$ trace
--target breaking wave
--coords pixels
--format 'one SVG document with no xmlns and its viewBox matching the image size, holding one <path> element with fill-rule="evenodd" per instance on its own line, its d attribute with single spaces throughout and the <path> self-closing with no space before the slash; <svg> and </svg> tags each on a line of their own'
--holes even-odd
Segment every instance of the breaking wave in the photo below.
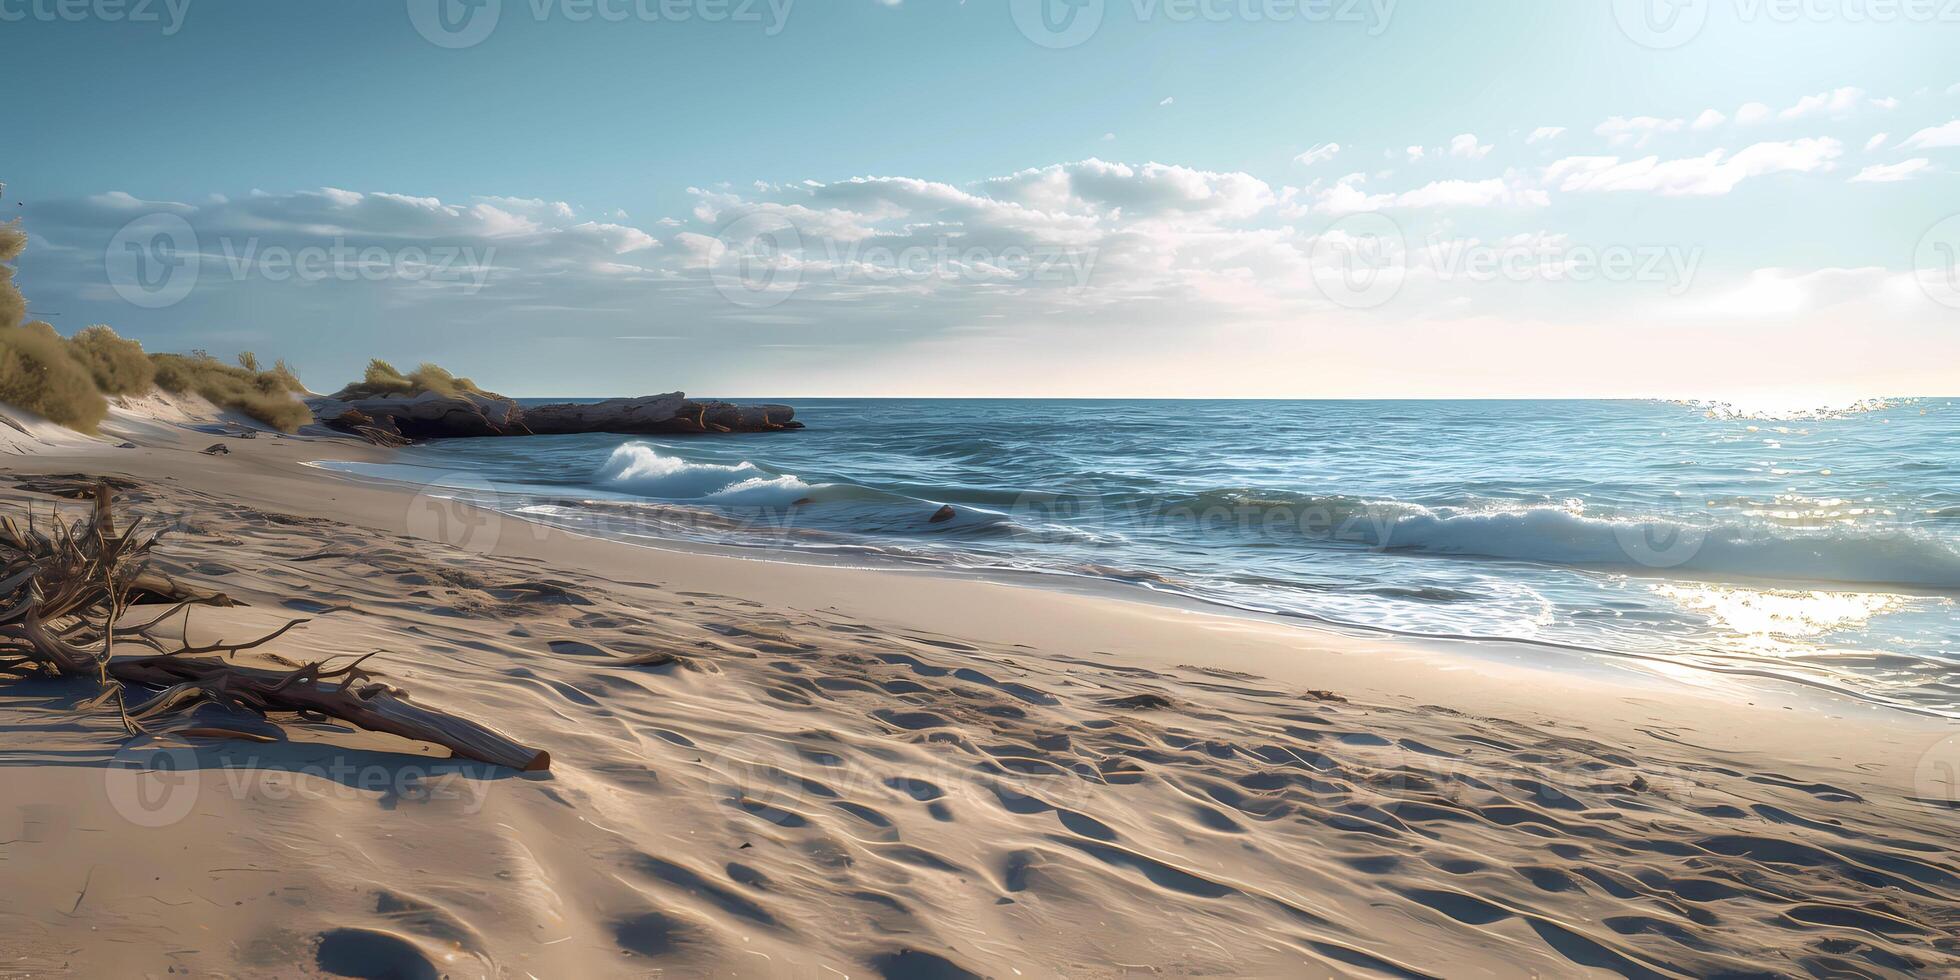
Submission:
<svg viewBox="0 0 1960 980">
<path fill-rule="evenodd" d="M 774 474 L 746 461 L 733 465 L 694 462 L 662 454 L 649 444 L 633 442 L 618 446 L 595 474 L 595 486 L 608 491 L 664 500 L 695 501 L 731 506 L 788 507 L 819 489 L 791 474 Z"/>
</svg>

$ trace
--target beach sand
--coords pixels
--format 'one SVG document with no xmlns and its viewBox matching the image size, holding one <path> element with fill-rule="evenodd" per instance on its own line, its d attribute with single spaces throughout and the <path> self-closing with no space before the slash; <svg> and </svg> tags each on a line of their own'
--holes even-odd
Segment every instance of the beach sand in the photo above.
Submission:
<svg viewBox="0 0 1960 980">
<path fill-rule="evenodd" d="M 305 615 L 310 621 L 267 649 L 290 662 L 385 651 L 372 665 L 422 702 L 486 723 L 553 755 L 552 772 L 532 775 L 446 760 L 444 750 L 322 721 L 285 718 L 255 741 L 165 733 L 128 740 L 113 710 L 82 710 L 86 686 L 29 680 L 0 685 L 0 976 L 854 977 L 1951 975 L 1960 968 L 1960 869 L 1952 854 L 1959 741 L 1954 723 L 1763 680 L 1684 674 L 1499 644 L 1417 644 L 1076 590 L 925 573 L 832 568 L 587 539 L 303 466 L 308 460 L 385 457 L 344 438 L 219 437 L 146 407 L 118 414 L 105 441 L 10 439 L 0 512 L 45 512 L 84 477 L 121 477 L 127 509 L 174 526 L 158 549 L 167 571 L 247 603 L 192 613 L 193 636 L 238 638 Z"/>
</svg>

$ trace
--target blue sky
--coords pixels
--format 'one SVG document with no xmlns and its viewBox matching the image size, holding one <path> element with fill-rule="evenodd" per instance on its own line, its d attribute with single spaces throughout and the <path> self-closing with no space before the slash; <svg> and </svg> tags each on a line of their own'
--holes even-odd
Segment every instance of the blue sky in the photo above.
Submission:
<svg viewBox="0 0 1960 980">
<path fill-rule="evenodd" d="M 150 0 L 135 19 L 107 0 L 59 11 L 52 0 L 0 0 L 0 57 L 32 84 L 9 99 L 5 203 L 34 236 L 20 276 L 34 308 L 64 331 L 104 321 L 156 348 L 287 356 L 316 387 L 335 387 L 373 353 L 404 363 L 434 358 L 513 394 L 615 394 L 676 387 L 721 394 L 1853 396 L 1951 391 L 1960 352 L 1960 305 L 1940 264 L 1960 241 L 1960 119 L 1960 13 L 1935 2 L 1679 0 L 1612 0 L 1542 3 L 1080 0 L 1080 37 L 1030 36 L 1032 0 L 641 0 L 491 0 L 488 34 L 425 35 L 435 0 L 303 5 Z"/>
</svg>

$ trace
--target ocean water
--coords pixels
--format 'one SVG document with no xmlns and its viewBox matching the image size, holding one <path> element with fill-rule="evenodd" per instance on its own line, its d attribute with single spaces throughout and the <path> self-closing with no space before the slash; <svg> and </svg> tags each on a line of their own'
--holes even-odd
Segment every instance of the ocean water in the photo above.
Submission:
<svg viewBox="0 0 1960 980">
<path fill-rule="evenodd" d="M 436 495 L 469 497 L 509 513 L 594 534 L 763 549 L 810 561 L 921 565 L 1089 577 L 1231 607 L 1404 634 L 1504 638 L 1624 656 L 1676 673 L 1777 675 L 1920 711 L 1960 717 L 1960 406 L 1950 399 L 1899 399 L 1826 412 L 1766 413 L 1659 401 L 1106 401 L 747 399 L 792 402 L 809 428 L 801 432 L 717 437 L 638 438 L 592 436 L 457 440 L 410 448 L 390 465 L 334 464 L 358 475 L 428 485 Z M 953 519 L 930 520 L 946 504 Z"/>
</svg>

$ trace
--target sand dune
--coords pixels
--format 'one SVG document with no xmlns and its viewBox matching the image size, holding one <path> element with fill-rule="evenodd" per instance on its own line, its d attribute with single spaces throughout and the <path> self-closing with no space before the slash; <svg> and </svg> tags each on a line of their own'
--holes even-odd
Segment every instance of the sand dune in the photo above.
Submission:
<svg viewBox="0 0 1960 980">
<path fill-rule="evenodd" d="M 1953 790 L 1914 768 L 1952 744 L 1949 723 L 1774 691 L 1697 690 L 1679 681 L 1523 666 L 1494 651 L 1433 651 L 1121 602 L 925 576 L 804 568 L 637 549 L 519 527 L 472 551 L 411 535 L 426 499 L 332 480 L 295 462 L 367 449 L 304 439 L 237 440 L 231 457 L 197 456 L 209 434 L 157 427 L 140 450 L 35 456 L 0 508 L 50 507 L 65 475 L 121 475 L 131 507 L 178 525 L 162 549 L 174 573 L 227 591 L 250 605 L 195 614 L 193 634 L 237 636 L 296 615 L 313 619 L 275 649 L 291 661 L 385 649 L 380 669 L 420 697 L 550 750 L 555 771 L 534 777 L 443 759 L 441 750 L 298 718 L 270 726 L 209 711 L 130 743 L 111 714 L 76 709 L 88 691 L 33 681 L 0 687 L 0 769 L 12 804 L 0 816 L 0 974 L 372 976 L 1491 976 L 1928 976 L 1960 970 L 1960 866 L 1952 859 Z"/>
</svg>

